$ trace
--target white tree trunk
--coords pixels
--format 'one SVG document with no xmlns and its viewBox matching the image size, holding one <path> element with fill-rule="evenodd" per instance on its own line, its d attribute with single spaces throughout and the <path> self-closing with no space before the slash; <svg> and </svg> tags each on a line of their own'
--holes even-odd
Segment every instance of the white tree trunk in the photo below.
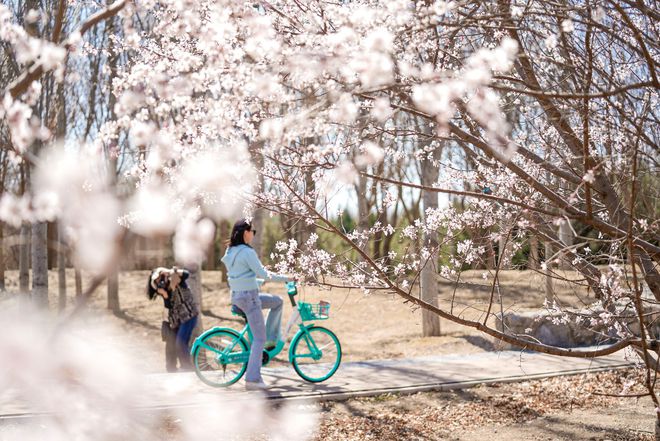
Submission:
<svg viewBox="0 0 660 441">
<path fill-rule="evenodd" d="M 420 278 L 421 290 L 421 296 L 422 300 L 431 305 L 438 307 L 438 288 L 436 264 L 437 257 L 437 253 L 433 253 L 432 257 L 427 261 L 426 266 L 422 269 L 422 273 Z M 422 328 L 423 336 L 437 336 L 441 335 L 441 330 L 439 317 L 434 313 L 422 308 Z M 432 239 L 427 236 L 425 242 L 430 245 Z"/>
<path fill-rule="evenodd" d="M 421 299 L 432 306 L 438 306 L 438 284 L 437 277 L 438 245 L 439 245 L 437 233 L 424 234 L 423 241 L 423 246 L 431 251 L 431 255 L 424 264 L 420 276 Z M 423 336 L 437 336 L 441 335 L 441 330 L 439 317 L 433 312 L 423 309 L 422 312 L 422 324 Z M 422 167 L 422 184 L 428 186 L 435 185 L 439 175 L 439 168 L 428 160 L 424 160 Z M 424 220 L 427 215 L 427 209 L 438 209 L 438 193 L 428 191 L 424 191 L 422 196 L 424 209 Z"/>
<path fill-rule="evenodd" d="M 35 304 L 40 307 L 44 308 L 48 308 L 48 253 L 47 230 L 47 222 L 37 222 L 32 225 L 32 241 L 31 245 L 32 263 L 32 297 Z"/>
</svg>

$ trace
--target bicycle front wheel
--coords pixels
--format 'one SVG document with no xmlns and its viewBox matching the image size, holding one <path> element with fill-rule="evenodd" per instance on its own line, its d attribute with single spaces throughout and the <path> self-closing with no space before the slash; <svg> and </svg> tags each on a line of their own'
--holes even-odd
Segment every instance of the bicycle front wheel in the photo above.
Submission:
<svg viewBox="0 0 660 441">
<path fill-rule="evenodd" d="M 299 376 L 307 381 L 316 383 L 324 381 L 330 378 L 337 370 L 341 362 L 342 355 L 340 342 L 334 333 L 326 328 L 314 326 L 303 332 L 299 332 L 291 343 L 291 361 L 295 370 Z"/>
<path fill-rule="evenodd" d="M 238 335 L 226 330 L 220 330 L 205 337 L 193 353 L 195 371 L 198 377 L 205 383 L 214 387 L 225 387 L 235 383 L 244 375 L 247 367 L 247 360 L 249 356 L 247 345 Z"/>
</svg>

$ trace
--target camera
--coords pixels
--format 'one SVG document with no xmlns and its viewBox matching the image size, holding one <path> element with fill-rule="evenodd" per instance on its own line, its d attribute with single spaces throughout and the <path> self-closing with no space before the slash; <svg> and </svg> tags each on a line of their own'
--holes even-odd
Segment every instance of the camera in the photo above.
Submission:
<svg viewBox="0 0 660 441">
<path fill-rule="evenodd" d="M 156 282 L 156 284 L 157 288 L 161 288 L 167 290 L 169 289 L 169 281 L 167 278 L 163 277 Z"/>
</svg>

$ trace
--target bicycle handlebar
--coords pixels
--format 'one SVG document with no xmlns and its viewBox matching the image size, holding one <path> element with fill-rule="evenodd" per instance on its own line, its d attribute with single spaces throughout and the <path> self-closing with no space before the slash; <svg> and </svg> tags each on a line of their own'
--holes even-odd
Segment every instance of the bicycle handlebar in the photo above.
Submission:
<svg viewBox="0 0 660 441">
<path fill-rule="evenodd" d="M 295 281 L 291 281 L 286 283 L 288 297 L 289 297 L 292 307 L 296 307 L 296 302 L 294 298 L 297 294 L 297 288 L 296 283 Z"/>
</svg>

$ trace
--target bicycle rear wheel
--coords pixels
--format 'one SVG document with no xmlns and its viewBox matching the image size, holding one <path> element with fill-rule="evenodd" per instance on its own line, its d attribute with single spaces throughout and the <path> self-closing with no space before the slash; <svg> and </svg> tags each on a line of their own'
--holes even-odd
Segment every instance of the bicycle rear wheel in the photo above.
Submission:
<svg viewBox="0 0 660 441">
<path fill-rule="evenodd" d="M 249 355 L 247 345 L 243 339 L 239 338 L 239 335 L 226 330 L 219 330 L 203 338 L 193 354 L 194 365 L 197 376 L 205 383 L 214 387 L 225 387 L 235 383 L 244 375 L 247 367 L 247 360 Z M 236 360 L 227 359 L 232 357 Z M 245 357 L 240 357 L 240 355 L 245 355 Z"/>
<path fill-rule="evenodd" d="M 307 381 L 316 383 L 324 381 L 330 378 L 337 370 L 341 362 L 342 355 L 340 342 L 334 333 L 326 328 L 314 326 L 307 329 L 307 332 L 299 332 L 291 343 L 291 361 L 295 370 L 299 376 Z"/>
</svg>

